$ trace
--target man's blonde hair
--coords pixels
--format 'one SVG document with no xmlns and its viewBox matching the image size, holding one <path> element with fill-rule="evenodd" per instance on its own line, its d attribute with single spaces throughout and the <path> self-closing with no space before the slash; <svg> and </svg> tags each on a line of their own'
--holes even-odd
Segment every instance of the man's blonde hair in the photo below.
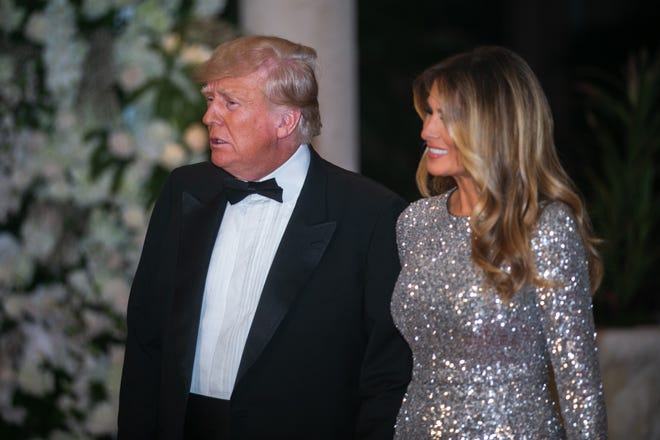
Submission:
<svg viewBox="0 0 660 440">
<path fill-rule="evenodd" d="M 299 143 L 310 143 L 313 137 L 319 135 L 321 130 L 321 123 L 318 99 L 318 86 L 315 73 L 317 55 L 315 49 L 274 36 L 245 36 L 223 43 L 215 49 L 209 60 L 198 66 L 195 71 L 195 77 L 201 84 L 224 78 L 245 76 L 263 68 L 266 72 L 263 92 L 269 101 L 277 105 L 300 109 L 301 117 L 297 130 Z"/>
</svg>

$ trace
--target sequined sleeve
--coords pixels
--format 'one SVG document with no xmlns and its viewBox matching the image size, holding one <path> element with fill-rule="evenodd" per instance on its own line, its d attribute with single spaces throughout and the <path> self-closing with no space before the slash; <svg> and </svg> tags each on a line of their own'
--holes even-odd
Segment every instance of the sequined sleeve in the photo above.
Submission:
<svg viewBox="0 0 660 440">
<path fill-rule="evenodd" d="M 396 238 L 400 261 L 402 266 L 407 259 L 407 254 L 409 251 L 409 245 L 405 237 L 408 236 L 407 231 L 415 230 L 417 217 L 414 213 L 418 211 L 417 206 L 420 202 L 419 201 L 411 204 L 400 214 L 396 224 Z"/>
<path fill-rule="evenodd" d="M 578 230 L 571 213 L 565 205 L 554 203 L 548 206 L 541 217 L 537 235 L 533 240 L 533 250 L 536 255 L 537 270 L 542 278 L 558 282 L 558 286 L 538 289 L 537 300 L 541 309 L 542 322 L 555 379 L 564 426 L 568 439 L 607 439 L 607 428 L 604 401 L 595 341 L 595 330 L 592 310 L 588 266 Z"/>
</svg>

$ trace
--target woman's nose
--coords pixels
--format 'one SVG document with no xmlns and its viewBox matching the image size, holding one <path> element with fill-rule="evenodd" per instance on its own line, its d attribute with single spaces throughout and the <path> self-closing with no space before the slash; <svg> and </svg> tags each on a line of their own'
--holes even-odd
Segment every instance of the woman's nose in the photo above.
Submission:
<svg viewBox="0 0 660 440">
<path fill-rule="evenodd" d="M 420 133 L 420 137 L 424 140 L 426 141 L 431 135 L 432 134 L 430 124 L 431 126 L 430 121 L 428 117 L 424 119 L 422 129 Z"/>
</svg>

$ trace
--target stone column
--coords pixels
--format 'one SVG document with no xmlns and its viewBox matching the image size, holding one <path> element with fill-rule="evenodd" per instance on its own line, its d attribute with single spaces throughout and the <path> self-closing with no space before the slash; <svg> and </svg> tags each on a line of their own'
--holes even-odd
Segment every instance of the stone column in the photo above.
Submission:
<svg viewBox="0 0 660 440">
<path fill-rule="evenodd" d="M 239 0 L 239 19 L 242 32 L 246 34 L 256 34 L 275 35 L 315 48 L 318 55 L 319 102 L 323 126 L 322 133 L 314 142 L 314 146 L 323 157 L 336 164 L 352 170 L 359 170 L 358 127 L 357 45 L 355 0 Z"/>
</svg>

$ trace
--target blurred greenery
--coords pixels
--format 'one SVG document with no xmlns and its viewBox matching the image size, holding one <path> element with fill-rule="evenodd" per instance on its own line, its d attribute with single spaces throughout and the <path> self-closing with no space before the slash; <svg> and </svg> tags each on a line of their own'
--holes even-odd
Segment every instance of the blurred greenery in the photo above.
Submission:
<svg viewBox="0 0 660 440">
<path fill-rule="evenodd" d="M 589 157 L 584 158 L 586 177 L 585 195 L 595 228 L 604 240 L 602 250 L 605 266 L 604 283 L 594 300 L 601 324 L 622 325 L 657 323 L 660 319 L 660 303 L 657 298 L 660 283 L 655 271 L 660 255 L 660 247 L 654 237 L 660 224 L 660 197 L 658 177 L 655 170 L 660 157 L 660 52 L 651 57 L 647 51 L 642 51 L 631 56 L 622 74 L 614 75 L 604 69 L 584 72 L 584 81 L 580 84 L 587 126 L 586 140 Z"/>
</svg>

